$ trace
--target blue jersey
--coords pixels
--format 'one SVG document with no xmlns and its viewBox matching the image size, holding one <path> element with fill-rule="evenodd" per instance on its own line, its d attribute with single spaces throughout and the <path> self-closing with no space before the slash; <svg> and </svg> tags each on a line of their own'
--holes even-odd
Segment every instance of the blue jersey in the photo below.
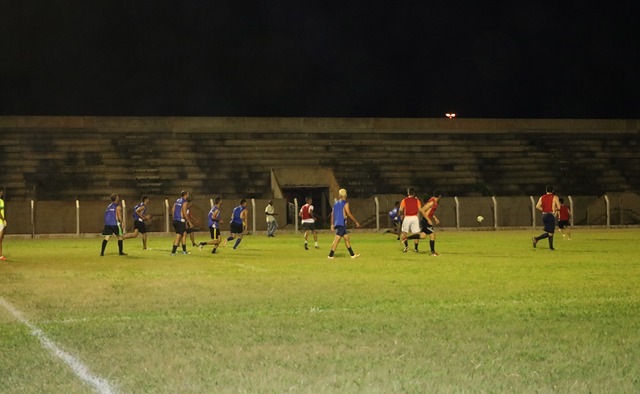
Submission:
<svg viewBox="0 0 640 394">
<path fill-rule="evenodd" d="M 397 220 L 398 218 L 398 213 L 399 207 L 394 207 L 388 214 L 392 220 Z"/>
<path fill-rule="evenodd" d="M 174 211 L 173 220 L 176 221 L 184 221 L 185 218 L 183 217 L 182 212 L 182 208 L 184 204 L 187 200 L 181 197 L 182 198 L 177 199 L 174 205 Z"/>
<path fill-rule="evenodd" d="M 211 209 L 208 214 L 208 223 L 209 227 L 218 228 L 219 228 L 219 218 L 220 210 L 218 206 L 214 205 Z"/>
<path fill-rule="evenodd" d="M 334 226 L 345 226 L 346 222 L 345 221 L 344 208 L 347 203 L 347 201 L 343 200 L 339 200 L 337 201 L 336 201 L 333 208 Z"/>
<path fill-rule="evenodd" d="M 243 224 L 243 221 L 241 217 L 242 212 L 247 208 L 240 205 L 233 209 L 232 218 L 231 223 Z"/>
<path fill-rule="evenodd" d="M 109 205 L 108 206 L 106 210 L 104 215 L 104 219 L 105 225 L 110 226 L 116 226 L 118 225 L 117 216 L 116 209 L 117 211 L 118 204 L 114 202 Z"/>
<path fill-rule="evenodd" d="M 144 207 L 144 209 L 142 211 L 143 216 L 147 215 L 146 214 L 146 205 L 142 202 L 141 202 L 135 206 L 133 212 L 133 216 L 134 220 L 139 221 L 143 219 L 138 215 L 138 213 L 137 212 L 140 207 Z"/>
</svg>

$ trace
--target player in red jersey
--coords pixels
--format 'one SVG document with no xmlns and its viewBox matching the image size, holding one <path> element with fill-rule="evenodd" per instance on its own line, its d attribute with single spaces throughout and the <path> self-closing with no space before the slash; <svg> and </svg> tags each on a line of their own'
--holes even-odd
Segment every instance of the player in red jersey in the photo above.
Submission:
<svg viewBox="0 0 640 394">
<path fill-rule="evenodd" d="M 407 252 L 408 248 L 408 238 L 409 240 L 408 232 L 413 234 L 409 237 L 415 241 L 414 242 L 415 251 L 418 252 L 418 246 L 420 230 L 420 224 L 418 214 L 420 212 L 421 204 L 420 200 L 416 197 L 414 188 L 409 188 L 407 194 L 409 195 L 401 201 L 399 212 L 402 218 L 401 236 L 404 247 L 403 252 Z"/>
<path fill-rule="evenodd" d="M 311 197 L 306 197 L 305 204 L 301 208 L 299 212 L 299 216 L 301 219 L 302 228 L 304 231 L 304 246 L 305 250 L 308 250 L 308 236 L 309 232 L 312 232 L 315 244 L 315 248 L 318 249 L 319 247 L 317 236 L 317 232 L 315 226 L 315 218 L 313 213 L 314 209 L 312 204 L 313 202 Z"/>
<path fill-rule="evenodd" d="M 536 248 L 538 241 L 548 237 L 549 247 L 550 250 L 555 250 L 553 244 L 553 238 L 555 230 L 555 224 L 556 216 L 560 209 L 560 205 L 559 198 L 555 195 L 553 186 L 547 184 L 546 189 L 546 194 L 540 197 L 536 205 L 536 209 L 540 210 L 542 213 L 544 228 L 544 233 L 537 237 L 532 238 L 533 247 Z"/>
<path fill-rule="evenodd" d="M 565 237 L 569 240 L 571 240 L 571 225 L 570 221 L 572 213 L 570 209 L 564 203 L 564 198 L 559 198 L 560 207 L 559 211 L 558 222 L 558 228 L 564 239 Z M 566 234 L 562 231 L 566 228 Z"/>
</svg>

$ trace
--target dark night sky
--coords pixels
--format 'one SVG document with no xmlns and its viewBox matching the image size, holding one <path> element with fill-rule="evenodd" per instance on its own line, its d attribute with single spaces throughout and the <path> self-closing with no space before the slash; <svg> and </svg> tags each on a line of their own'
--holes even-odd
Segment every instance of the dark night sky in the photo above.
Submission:
<svg viewBox="0 0 640 394">
<path fill-rule="evenodd" d="M 257 1 L 253 2 L 110 0 L 54 1 L 0 1 L 0 115 L 265 116 L 438 117 L 454 110 L 460 117 L 503 118 L 640 118 L 640 71 L 638 14 L 633 2 L 606 2 L 589 6 L 577 1 L 485 1 L 397 2 Z"/>
</svg>

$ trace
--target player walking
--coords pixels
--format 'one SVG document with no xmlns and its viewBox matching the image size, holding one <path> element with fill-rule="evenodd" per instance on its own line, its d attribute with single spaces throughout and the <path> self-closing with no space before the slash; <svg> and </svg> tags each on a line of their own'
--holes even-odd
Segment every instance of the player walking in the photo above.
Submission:
<svg viewBox="0 0 640 394">
<path fill-rule="evenodd" d="M 346 246 L 352 258 L 356 258 L 360 256 L 360 254 L 355 254 L 352 250 L 347 229 L 346 228 L 346 217 L 348 217 L 354 221 L 357 228 L 361 225 L 355 218 L 350 211 L 349 204 L 346 200 L 347 198 L 347 193 L 346 189 L 339 189 L 339 198 L 335 203 L 331 215 L 331 230 L 335 230 L 335 235 L 328 258 L 330 259 L 334 259 L 334 254 L 338 244 L 342 238 L 344 238 Z"/>
<path fill-rule="evenodd" d="M 312 231 L 315 244 L 315 248 L 318 249 L 319 247 L 315 225 L 315 219 L 313 214 L 314 208 L 312 204 L 312 197 L 307 197 L 305 201 L 306 203 L 301 208 L 299 212 L 299 216 L 301 219 L 302 228 L 304 231 L 304 246 L 305 250 L 308 250 L 308 233 Z"/>
<path fill-rule="evenodd" d="M 553 239 L 555 228 L 555 216 L 559 212 L 560 206 L 559 198 L 555 195 L 553 186 L 547 184 L 546 189 L 546 194 L 540 197 L 535 207 L 542 212 L 542 216 L 544 227 L 544 233 L 537 237 L 532 238 L 533 247 L 536 248 L 538 241 L 548 237 L 549 247 L 550 250 L 555 250 L 553 244 Z"/>
<path fill-rule="evenodd" d="M 214 204 L 207 216 L 208 221 L 208 225 L 210 232 L 211 237 L 211 241 L 199 243 L 199 249 L 202 250 L 204 245 L 214 245 L 213 249 L 211 253 L 215 254 L 220 242 L 220 237 L 221 237 L 219 225 L 223 223 L 223 222 L 220 218 L 221 197 L 215 197 Z"/>
</svg>

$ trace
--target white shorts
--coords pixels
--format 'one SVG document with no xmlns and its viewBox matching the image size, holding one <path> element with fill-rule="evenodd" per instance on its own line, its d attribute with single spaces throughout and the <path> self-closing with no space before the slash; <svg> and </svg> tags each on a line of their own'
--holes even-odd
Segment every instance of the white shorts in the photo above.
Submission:
<svg viewBox="0 0 640 394">
<path fill-rule="evenodd" d="M 401 231 L 405 233 L 418 233 L 421 231 L 418 216 L 406 216 L 403 220 L 402 224 Z"/>
<path fill-rule="evenodd" d="M 0 232 L 2 232 L 4 230 L 5 226 L 3 221 L 0 221 Z"/>
</svg>

